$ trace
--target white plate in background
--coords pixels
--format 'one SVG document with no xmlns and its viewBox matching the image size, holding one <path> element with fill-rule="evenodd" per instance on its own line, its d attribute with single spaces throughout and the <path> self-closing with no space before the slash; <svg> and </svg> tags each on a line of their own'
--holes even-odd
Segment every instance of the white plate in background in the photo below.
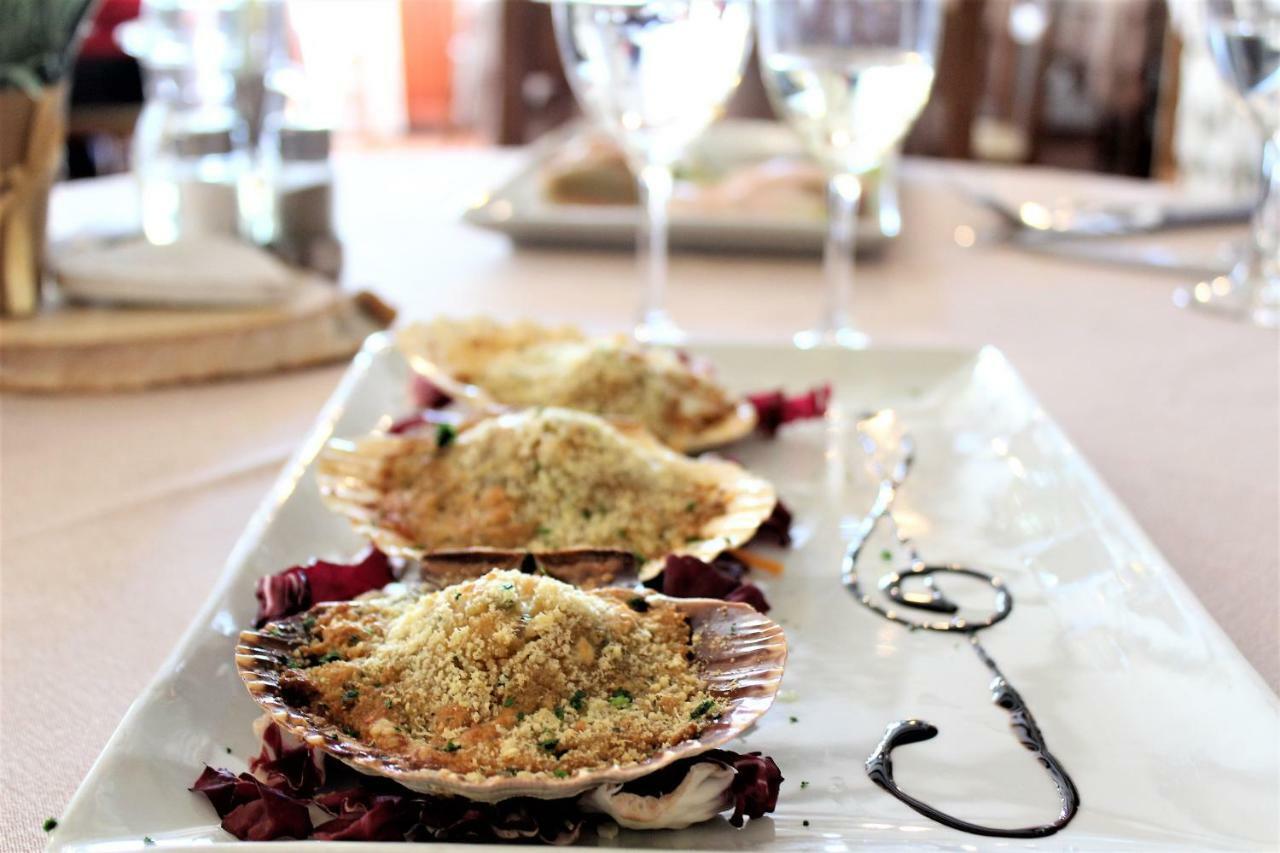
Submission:
<svg viewBox="0 0 1280 853">
<path fill-rule="evenodd" d="M 546 197 L 542 183 L 545 166 L 562 147 L 574 144 L 586 129 L 577 121 L 545 135 L 533 144 L 527 165 L 505 183 L 486 194 L 464 214 L 468 223 L 506 234 L 519 243 L 534 245 L 564 245 L 606 248 L 633 248 L 640 215 L 638 207 L 622 205 L 558 203 Z M 777 253 L 820 253 L 826 234 L 826 217 L 809 215 L 741 215 L 728 210 L 672 210 L 670 217 L 670 243 L 673 249 Z M 709 162 L 744 164 L 781 156 L 802 157 L 800 142 L 785 126 L 769 121 L 730 119 L 716 123 L 696 142 L 694 155 Z M 901 231 L 901 220 L 892 163 L 885 171 L 890 176 L 881 191 L 869 194 L 869 204 L 857 223 L 858 250 L 874 254 Z"/>
<path fill-rule="evenodd" d="M 909 631 L 867 612 L 840 588 L 837 578 L 843 534 L 870 506 L 874 481 L 855 463 L 844 476 L 829 476 L 829 423 L 792 424 L 774 441 L 750 440 L 730 453 L 773 481 L 796 515 L 795 542 L 782 577 L 758 577 L 788 635 L 791 651 L 781 699 L 736 749 L 774 755 L 786 777 L 776 813 L 737 831 L 721 821 L 678 832 L 622 833 L 610 847 L 843 851 L 854 848 L 1161 850 L 1278 848 L 1277 701 L 1023 385 L 1000 353 L 925 350 L 799 351 L 781 346 L 717 344 L 693 347 L 713 360 L 726 384 L 743 391 L 833 382 L 839 411 L 852 414 L 893 406 L 918 443 L 916 468 L 903 491 L 897 514 L 930 560 L 965 562 L 1003 576 L 1015 600 L 1010 618 L 982 634 L 984 644 L 1028 702 L 1053 750 L 1081 789 L 1081 813 L 1061 834 L 1034 842 L 965 835 L 928 821 L 872 785 L 862 767 L 889 722 L 914 715 L 939 725 L 939 738 L 894 752 L 896 775 L 905 789 L 969 821 L 1023 825 L 1049 822 L 1058 806 L 1048 778 L 1010 735 L 1007 715 L 989 702 L 988 675 L 961 637 Z M 239 770 L 256 746 L 249 727 L 257 712 L 233 669 L 235 637 L 255 616 L 254 580 L 315 556 L 336 558 L 355 554 L 363 545 L 344 522 L 322 508 L 312 478 L 311 460 L 330 435 L 359 436 L 386 416 L 407 413 L 407 366 L 381 334 L 358 356 L 310 435 L 254 517 L 205 608 L 157 678 L 131 709 L 69 806 L 51 840 L 51 850 L 101 852 L 140 849 L 145 835 L 162 848 L 385 851 L 385 844 L 289 842 L 247 846 L 223 834 L 205 797 L 186 791 L 206 762 Z M 859 451 L 848 438 L 839 445 L 856 463 Z"/>
</svg>

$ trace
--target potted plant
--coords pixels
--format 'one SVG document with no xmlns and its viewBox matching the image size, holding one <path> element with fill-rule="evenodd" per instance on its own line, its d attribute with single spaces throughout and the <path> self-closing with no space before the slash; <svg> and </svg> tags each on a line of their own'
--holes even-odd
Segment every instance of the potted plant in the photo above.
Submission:
<svg viewBox="0 0 1280 853">
<path fill-rule="evenodd" d="M 39 309 L 43 246 L 48 195 L 61 160 L 64 139 L 66 79 L 73 64 L 78 31 L 95 0 L 0 0 L 0 313 L 9 316 L 27 316 Z"/>
</svg>

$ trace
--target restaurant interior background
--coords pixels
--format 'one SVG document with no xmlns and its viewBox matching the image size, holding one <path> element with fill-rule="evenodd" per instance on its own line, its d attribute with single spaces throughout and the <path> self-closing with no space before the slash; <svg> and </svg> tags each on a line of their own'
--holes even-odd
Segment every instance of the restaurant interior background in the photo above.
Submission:
<svg viewBox="0 0 1280 853">
<path fill-rule="evenodd" d="M 905 146 L 908 154 L 1032 164 L 1187 182 L 1192 189 L 1248 195 L 1256 184 L 1259 166 L 1253 129 L 1228 96 L 1189 14 L 1199 0 L 955 0 L 948 4 L 935 93 Z M 557 55 L 548 5 L 527 0 L 287 0 L 292 31 L 286 51 L 305 68 L 311 90 L 344 146 L 374 146 L 408 138 L 423 144 L 526 144 L 578 112 Z M 143 0 L 105 0 L 86 42 L 72 87 L 70 177 L 127 170 L 132 128 L 142 105 L 143 86 L 137 60 L 124 54 L 113 28 L 139 13 Z M 773 118 L 753 58 L 728 110 L 730 115 Z"/>
</svg>

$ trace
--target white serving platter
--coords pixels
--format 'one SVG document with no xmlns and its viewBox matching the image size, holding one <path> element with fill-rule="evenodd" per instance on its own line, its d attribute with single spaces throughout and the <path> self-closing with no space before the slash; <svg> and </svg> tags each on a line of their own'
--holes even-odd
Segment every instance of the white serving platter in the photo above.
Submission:
<svg viewBox="0 0 1280 853">
<path fill-rule="evenodd" d="M 1277 747 L 1280 711 L 1271 693 L 996 351 L 883 350 L 806 352 L 780 346 L 715 344 L 693 347 L 715 361 L 726 384 L 744 391 L 832 382 L 837 406 L 827 421 L 793 424 L 774 441 L 752 440 L 732 448 L 732 454 L 773 481 L 796 515 L 795 541 L 782 576 L 760 578 L 792 650 L 780 700 L 735 749 L 772 754 L 786 775 L 776 813 L 736 831 L 722 820 L 679 832 L 623 833 L 602 847 L 811 850 L 881 849 L 1273 850 L 1280 846 Z M 159 848 L 385 851 L 383 844 L 292 842 L 246 845 L 225 836 L 204 797 L 186 791 L 205 762 L 240 770 L 256 745 L 249 727 L 258 713 L 236 676 L 231 655 L 236 635 L 254 617 L 254 579 L 313 557 L 349 557 L 363 545 L 345 524 L 322 508 L 311 477 L 314 455 L 331 435 L 355 436 L 408 409 L 406 366 L 385 336 L 374 336 L 363 350 L 238 543 L 206 607 L 151 686 L 136 701 L 77 793 L 52 837 L 50 850 L 103 852 L 142 849 L 145 835 Z M 1058 835 L 1036 841 L 988 839 L 943 828 L 910 810 L 869 782 L 862 765 L 889 723 L 908 717 L 926 718 L 941 729 L 939 738 L 895 751 L 896 777 L 906 790 L 967 820 L 998 825 L 1044 824 L 1057 814 L 1057 798 L 1047 777 L 1010 734 L 1007 715 L 989 702 L 988 674 L 962 638 L 907 629 L 880 619 L 844 593 L 837 579 L 842 545 L 871 504 L 875 483 L 849 430 L 856 414 L 891 407 L 917 442 L 916 467 L 901 494 L 897 518 L 930 560 L 971 564 L 1004 577 L 1015 603 L 1010 618 L 982 634 L 983 643 L 1030 705 L 1049 743 L 1080 788 L 1083 805 L 1077 818 Z M 865 571 L 880 574 L 878 543 Z"/>
<path fill-rule="evenodd" d="M 548 199 L 543 190 L 543 172 L 559 148 L 573 143 L 585 130 L 578 122 L 544 135 L 533 145 L 526 165 L 506 182 L 487 193 L 463 214 L 468 223 L 505 234 L 524 245 L 556 245 L 627 249 L 634 246 L 641 214 L 638 207 L 626 205 L 568 204 Z M 826 236 L 826 217 L 795 211 L 779 211 L 777 215 L 745 214 L 729 209 L 676 209 L 671 212 L 669 237 L 672 249 L 792 254 L 820 253 Z M 772 122 L 739 119 L 717 122 L 695 145 L 701 158 L 715 162 L 759 162 L 777 156 L 802 157 L 800 141 L 782 125 Z M 897 195 L 894 163 L 889 165 L 881 190 L 868 194 L 868 203 L 856 223 L 858 252 L 875 253 L 899 234 L 902 224 Z"/>
</svg>

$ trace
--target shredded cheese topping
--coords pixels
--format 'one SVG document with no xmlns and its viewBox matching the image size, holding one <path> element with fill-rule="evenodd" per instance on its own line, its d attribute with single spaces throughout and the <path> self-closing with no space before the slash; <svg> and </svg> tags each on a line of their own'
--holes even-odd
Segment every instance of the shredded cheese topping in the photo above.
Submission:
<svg viewBox="0 0 1280 853">
<path fill-rule="evenodd" d="M 581 412 L 546 407 L 493 418 L 462 431 L 444 447 L 432 436 L 406 439 L 404 453 L 390 462 L 382 492 L 379 523 L 428 551 L 479 546 L 547 551 L 575 547 L 605 548 L 633 552 L 647 560 L 660 557 L 697 538 L 708 521 L 724 513 L 727 495 L 696 463 L 647 441 L 628 436 L 604 420 Z"/>
<path fill-rule="evenodd" d="M 480 578 L 424 595 L 350 602 L 325 609 L 311 628 L 311 643 L 301 650 L 282 687 L 306 696 L 309 703 L 349 734 L 424 767 L 445 768 L 476 777 L 530 773 L 567 776 L 580 769 L 641 760 L 694 735 L 720 711 L 691 660 L 691 629 L 685 617 L 668 601 L 621 590 L 586 592 L 551 578 L 495 570 Z"/>
</svg>

